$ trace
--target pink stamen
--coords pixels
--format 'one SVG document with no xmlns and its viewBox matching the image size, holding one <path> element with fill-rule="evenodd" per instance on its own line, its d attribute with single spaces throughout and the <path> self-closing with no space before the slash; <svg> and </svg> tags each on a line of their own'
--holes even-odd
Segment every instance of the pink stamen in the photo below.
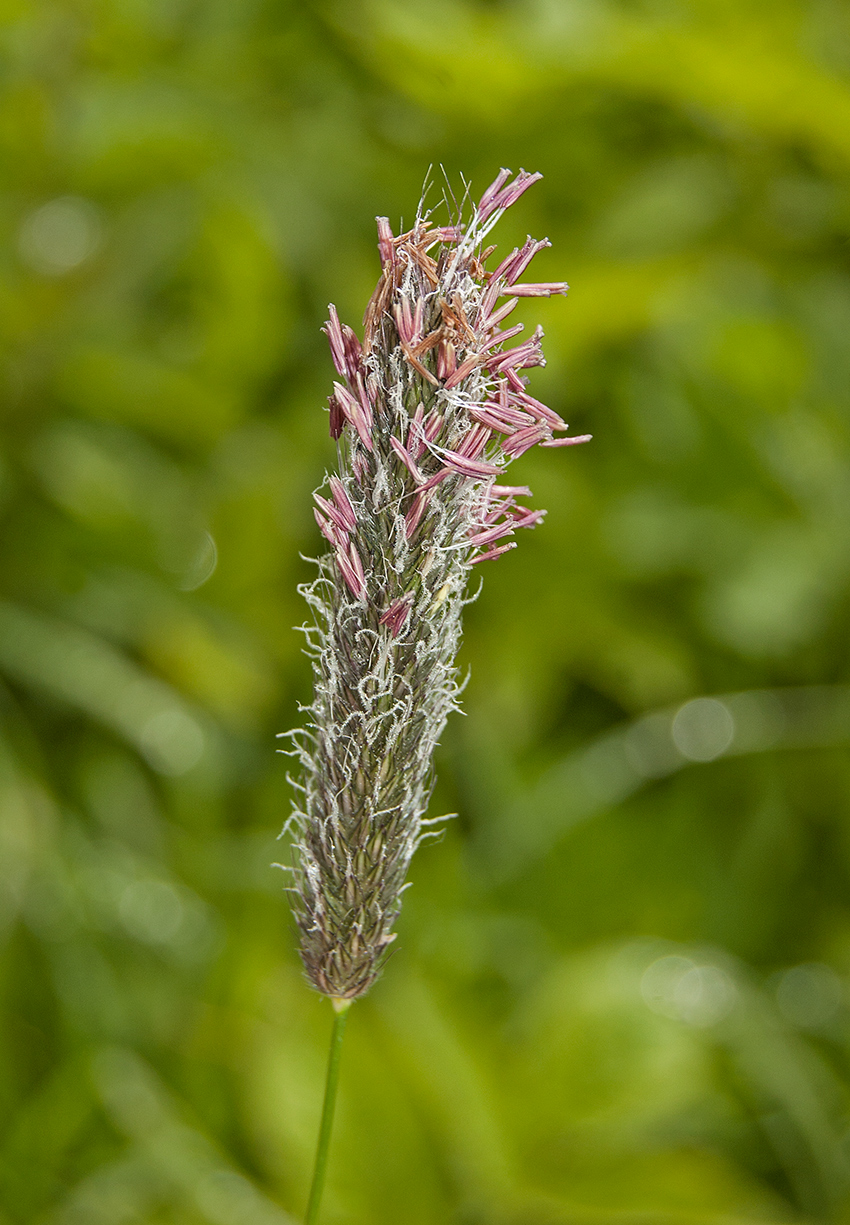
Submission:
<svg viewBox="0 0 850 1225">
<path fill-rule="evenodd" d="M 459 226 L 447 226 L 433 228 L 428 235 L 428 249 L 437 242 L 446 243 L 456 243 L 463 237 L 463 228 Z"/>
<path fill-rule="evenodd" d="M 378 235 L 378 248 L 382 266 L 384 267 L 395 262 L 395 256 L 392 229 L 389 224 L 388 218 L 382 217 L 376 218 Z"/>
<path fill-rule="evenodd" d="M 537 283 L 511 284 L 509 292 L 518 297 L 550 296 L 556 294 L 567 294 L 569 287 L 567 283 Z"/>
<path fill-rule="evenodd" d="M 546 427 L 539 425 L 534 425 L 518 432 L 507 439 L 503 445 L 503 451 L 515 458 L 522 454 L 527 450 L 541 442 L 548 436 L 549 432 Z"/>
<path fill-rule="evenodd" d="M 529 510 L 523 513 L 522 508 L 514 507 L 511 512 L 516 516 L 513 521 L 514 528 L 526 528 L 533 527 L 541 523 L 547 512 L 544 510 Z"/>
<path fill-rule="evenodd" d="M 535 418 L 547 422 L 553 429 L 564 430 L 569 428 L 559 415 L 538 400 L 524 392 L 519 392 L 513 403 L 525 405 Z"/>
<path fill-rule="evenodd" d="M 342 324 L 342 331 L 345 347 L 348 378 L 353 381 L 359 370 L 362 356 L 362 347 L 359 340 L 353 330 L 348 325 Z"/>
<path fill-rule="evenodd" d="M 443 451 L 442 456 L 443 460 L 449 467 L 466 476 L 475 477 L 487 476 L 500 474 L 502 470 L 499 466 L 479 460 L 473 460 L 453 451 Z"/>
<path fill-rule="evenodd" d="M 347 388 L 334 381 L 334 395 L 341 410 L 348 421 L 353 425 L 354 415 L 359 409 L 358 402 Z"/>
<path fill-rule="evenodd" d="M 493 372 L 505 371 L 510 368 L 514 369 L 545 365 L 545 361 L 540 344 L 540 340 L 543 335 L 542 328 L 538 327 L 533 336 L 525 344 L 500 354 L 495 354 L 487 363 L 488 368 Z"/>
<path fill-rule="evenodd" d="M 468 459 L 476 459 L 490 437 L 490 430 L 483 424 L 477 424 L 467 434 L 457 448 L 457 453 Z"/>
<path fill-rule="evenodd" d="M 591 440 L 593 436 L 589 434 L 580 436 L 574 436 L 550 440 L 542 442 L 541 445 L 545 447 L 557 447 L 583 444 Z"/>
<path fill-rule="evenodd" d="M 475 408 L 470 409 L 470 416 L 475 420 L 488 427 L 488 429 L 496 431 L 503 434 L 509 434 L 515 432 L 516 426 L 507 422 L 501 417 L 488 412 L 486 408 Z"/>
<path fill-rule="evenodd" d="M 338 403 L 347 420 L 354 426 L 365 447 L 371 452 L 373 448 L 371 437 L 371 409 L 367 418 L 362 405 L 347 389 L 338 383 L 334 383 L 335 394 Z M 362 398 L 365 399 L 365 390 Z M 362 387 L 362 378 L 360 382 Z"/>
<path fill-rule="evenodd" d="M 405 297 L 394 308 L 397 330 L 401 341 L 408 346 L 417 344 L 422 336 L 422 329 L 424 317 L 424 302 L 423 298 L 417 298 L 412 310 L 410 300 Z"/>
<path fill-rule="evenodd" d="M 329 311 L 330 317 L 323 330 L 327 337 L 334 367 L 341 376 L 346 377 L 348 373 L 345 343 L 339 318 L 334 304 L 329 304 Z"/>
<path fill-rule="evenodd" d="M 358 405 L 358 409 L 353 419 L 353 423 L 363 444 L 369 452 L 373 452 L 373 445 L 370 432 L 370 427 Z"/>
<path fill-rule="evenodd" d="M 485 406 L 488 412 L 510 424 L 517 427 L 526 427 L 535 423 L 535 418 L 527 412 L 521 410 L 507 405 L 495 404 L 492 403 Z"/>
<path fill-rule="evenodd" d="M 511 313 L 518 303 L 518 298 L 512 298 L 484 320 L 481 326 L 483 331 L 488 331 L 499 324 Z"/>
<path fill-rule="evenodd" d="M 541 250 L 552 246 L 547 237 L 541 240 L 535 240 L 528 236 L 522 248 L 506 261 L 507 266 L 502 274 L 506 282 L 511 286 L 527 268 L 534 257 Z M 519 290 L 511 290 L 518 294 Z"/>
<path fill-rule="evenodd" d="M 370 375 L 368 383 L 364 383 L 363 375 L 358 373 L 355 384 L 360 404 L 370 432 L 373 425 L 373 407 L 375 388 L 374 381 Z"/>
<path fill-rule="evenodd" d="M 322 534 L 325 538 L 334 548 L 341 547 L 345 540 L 334 530 L 333 525 L 328 522 L 315 507 L 313 513 Z"/>
<path fill-rule="evenodd" d="M 521 196 L 534 182 L 539 181 L 543 177 L 540 172 L 530 173 L 521 169 L 515 181 L 500 191 L 493 201 L 496 207 L 504 210 L 508 208 L 518 200 Z"/>
<path fill-rule="evenodd" d="M 520 248 L 514 248 L 497 267 L 492 274 L 491 279 L 491 283 L 505 278 L 505 274 L 512 266 L 514 262 L 520 255 Z"/>
<path fill-rule="evenodd" d="M 499 499 L 485 503 L 484 512 L 481 517 L 481 526 L 492 526 L 504 515 L 512 514 L 522 508 L 516 508 L 513 497 Z"/>
<path fill-rule="evenodd" d="M 318 494 L 313 495 L 319 507 L 328 517 L 339 530 L 345 537 L 351 529 L 346 517 L 339 510 L 336 505 Z"/>
<path fill-rule="evenodd" d="M 419 459 L 426 450 L 423 437 L 423 423 L 424 408 L 420 401 L 408 428 L 407 448 L 414 459 Z"/>
<path fill-rule="evenodd" d="M 329 414 L 329 425 L 330 435 L 334 440 L 338 440 L 343 431 L 345 423 L 345 415 L 336 396 L 334 394 L 328 398 Z"/>
<path fill-rule="evenodd" d="M 515 524 L 511 522 L 507 522 L 487 529 L 470 536 L 468 541 L 477 547 L 493 543 L 496 540 L 502 538 L 507 535 L 512 535 L 514 530 Z"/>
<path fill-rule="evenodd" d="M 454 345 L 448 341 L 441 341 L 437 349 L 436 366 L 437 364 L 437 374 L 440 379 L 449 379 L 455 372 L 457 367 L 456 352 Z"/>
<path fill-rule="evenodd" d="M 405 531 L 407 540 L 411 539 L 422 518 L 430 500 L 431 492 L 423 487 L 414 497 L 410 507 L 405 516 Z"/>
<path fill-rule="evenodd" d="M 385 625 L 392 633 L 394 637 L 398 636 L 407 620 L 411 611 L 413 596 L 411 592 L 402 597 L 395 600 L 380 618 L 380 624 Z"/>
<path fill-rule="evenodd" d="M 348 552 L 350 559 L 352 570 L 356 578 L 361 595 L 360 598 L 365 599 L 367 592 L 365 574 L 359 554 L 354 544 L 350 542 Z"/>
<path fill-rule="evenodd" d="M 496 334 L 482 346 L 481 353 L 485 352 L 513 337 L 524 330 L 524 325 L 520 323 L 512 327 Z"/>
<path fill-rule="evenodd" d="M 332 475 L 329 479 L 329 483 L 335 503 L 346 524 L 347 530 L 351 531 L 355 530 L 357 523 L 355 512 L 344 486 L 339 477 Z"/>
<path fill-rule="evenodd" d="M 498 206 L 495 202 L 500 192 L 511 176 L 512 172 L 508 169 L 502 168 L 496 178 L 484 192 L 476 209 L 478 223 L 484 222 Z"/>
<path fill-rule="evenodd" d="M 421 341 L 424 316 L 424 302 L 423 298 L 418 298 L 412 310 L 409 298 L 402 298 L 399 304 L 394 307 L 394 316 L 399 337 L 403 345 L 412 346 Z"/>
<path fill-rule="evenodd" d="M 419 485 L 423 484 L 425 479 L 406 447 L 398 440 L 392 436 L 390 438 L 390 444 L 393 451 L 402 461 L 408 469 L 415 482 Z"/>
<path fill-rule="evenodd" d="M 456 386 L 472 373 L 481 363 L 482 357 L 482 353 L 473 353 L 467 357 L 447 379 L 444 385 L 447 390 Z"/>
<path fill-rule="evenodd" d="M 476 556 L 471 559 L 469 564 L 474 564 L 493 559 L 518 546 L 513 541 L 501 546 L 490 550 L 484 553 Z"/>
<path fill-rule="evenodd" d="M 503 293 L 503 286 L 501 281 L 495 278 L 492 278 L 482 297 L 479 315 L 479 319 L 487 319 L 491 316 L 498 298 Z"/>
<path fill-rule="evenodd" d="M 453 469 L 449 467 L 444 467 L 425 481 L 423 485 L 419 488 L 418 494 L 422 494 L 429 491 L 453 473 Z"/>
<path fill-rule="evenodd" d="M 433 443 L 440 433 L 444 422 L 443 416 L 435 412 L 425 418 L 424 427 L 424 437 L 428 443 Z"/>
<path fill-rule="evenodd" d="M 394 307 L 394 315 L 396 323 L 396 327 L 399 337 L 403 343 L 410 344 L 413 339 L 413 321 L 408 300 L 404 297 L 401 302 Z"/>
<path fill-rule="evenodd" d="M 359 600 L 365 600 L 366 595 L 365 586 L 360 583 L 358 576 L 343 548 L 338 548 L 335 554 L 335 560 L 342 576 L 352 595 Z"/>
</svg>

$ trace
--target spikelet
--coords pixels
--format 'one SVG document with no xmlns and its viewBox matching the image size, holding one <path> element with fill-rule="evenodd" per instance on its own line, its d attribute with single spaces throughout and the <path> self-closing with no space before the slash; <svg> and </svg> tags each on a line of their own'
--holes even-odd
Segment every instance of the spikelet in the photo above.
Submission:
<svg viewBox="0 0 850 1225">
<path fill-rule="evenodd" d="M 587 440 L 564 435 L 566 423 L 527 392 L 523 370 L 544 364 L 539 327 L 527 341 L 509 346 L 522 327 L 504 327 L 519 298 L 567 292 L 565 283 L 519 283 L 534 254 L 549 242 L 529 240 L 489 273 L 483 268 L 493 249 L 482 250 L 484 238 L 506 209 L 541 175 L 501 171 L 464 225 L 435 227 L 421 205 L 412 230 L 394 237 L 386 218 L 377 219 L 382 274 L 365 314 L 363 345 L 331 308 L 326 332 L 338 378 L 329 401 L 331 435 L 339 442 L 339 470 L 316 496 L 315 519 L 331 550 L 318 560 L 318 578 L 301 590 L 314 615 L 305 631 L 316 685 L 306 728 L 290 734 L 301 769 L 296 785 L 299 803 L 286 826 L 295 832 L 293 901 L 306 973 L 314 988 L 340 1001 L 358 998 L 374 983 L 391 942 L 411 857 L 429 831 L 424 817 L 433 785 L 432 755 L 449 712 L 459 707 L 456 661 L 469 569 L 514 547 L 516 530 L 537 525 L 545 513 L 519 504 L 529 489 L 499 483 L 509 461 L 535 445 L 562 446 Z"/>
</svg>

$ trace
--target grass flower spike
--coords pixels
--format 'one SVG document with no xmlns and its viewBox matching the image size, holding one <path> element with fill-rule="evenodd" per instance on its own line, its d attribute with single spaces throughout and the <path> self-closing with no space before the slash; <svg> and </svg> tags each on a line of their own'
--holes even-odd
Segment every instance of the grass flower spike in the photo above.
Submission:
<svg viewBox="0 0 850 1225">
<path fill-rule="evenodd" d="M 411 856 L 430 831 L 425 815 L 433 783 L 432 756 L 449 712 L 457 707 L 459 691 L 456 664 L 469 571 L 515 547 L 517 531 L 537 525 L 545 513 L 521 504 L 530 491 L 503 481 L 509 462 L 535 445 L 554 448 L 588 440 L 569 436 L 559 416 L 528 393 L 525 370 L 544 364 L 541 329 L 522 342 L 508 320 L 520 298 L 566 293 L 566 283 L 520 281 L 536 253 L 550 243 L 530 239 L 489 272 L 485 238 L 504 212 L 541 175 L 503 170 L 482 197 L 467 225 L 435 226 L 421 204 L 412 230 L 395 236 L 386 218 L 377 219 L 382 274 L 366 311 L 362 344 L 332 306 L 325 330 L 338 377 L 329 401 L 331 436 L 338 441 L 340 467 L 316 496 L 315 518 L 330 550 L 318 560 L 318 578 L 301 590 L 315 616 L 305 632 L 316 678 L 307 728 L 292 734 L 301 769 L 298 806 L 289 822 L 295 832 L 294 903 L 306 973 L 314 987 L 340 1004 L 363 995 L 376 979 L 392 942 Z"/>
</svg>

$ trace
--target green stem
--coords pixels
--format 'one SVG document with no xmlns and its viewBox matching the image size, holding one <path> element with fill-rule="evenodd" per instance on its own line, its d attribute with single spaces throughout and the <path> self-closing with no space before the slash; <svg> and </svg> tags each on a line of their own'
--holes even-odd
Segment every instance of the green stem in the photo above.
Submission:
<svg viewBox="0 0 850 1225">
<path fill-rule="evenodd" d="M 339 1075 L 342 1043 L 348 1011 L 352 1001 L 332 998 L 335 1015 L 331 1038 L 325 1091 L 313 1178 L 304 1225 L 316 1225 L 325 1178 Z"/>
</svg>

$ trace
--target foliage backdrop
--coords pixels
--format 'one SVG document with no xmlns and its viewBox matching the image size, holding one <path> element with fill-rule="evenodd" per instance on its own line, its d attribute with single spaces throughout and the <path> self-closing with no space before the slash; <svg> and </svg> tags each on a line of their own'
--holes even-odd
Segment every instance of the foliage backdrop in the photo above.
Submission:
<svg viewBox="0 0 850 1225">
<path fill-rule="evenodd" d="M 331 1011 L 302 984 L 281 876 L 269 867 L 290 798 L 273 734 L 294 724 L 310 682 L 295 626 L 305 615 L 295 591 L 319 545 L 309 499 L 332 455 L 322 408 L 333 371 L 319 330 L 331 299 L 356 324 L 377 275 L 373 216 L 410 219 L 429 164 L 481 191 L 502 164 L 546 175 L 501 226 L 505 250 L 529 233 L 553 239 L 538 274 L 572 282 L 570 299 L 527 303 L 524 318 L 545 324 L 549 362 L 533 389 L 595 442 L 579 451 L 528 454 L 514 470 L 550 511 L 546 524 L 486 572 L 482 597 L 468 610 L 466 711 L 445 733 L 434 810 L 458 812 L 444 841 L 417 856 L 395 955 L 381 984 L 351 1015 L 325 1217 L 329 1225 L 850 1220 L 850 877 L 848 642 L 850 559 L 850 10 L 836 0 L 468 0 L 4 0 L 0 22 L 2 453 L 0 467 L 0 993 L 0 1223 L 18 1225 L 287 1225 L 304 1210 Z"/>
</svg>

